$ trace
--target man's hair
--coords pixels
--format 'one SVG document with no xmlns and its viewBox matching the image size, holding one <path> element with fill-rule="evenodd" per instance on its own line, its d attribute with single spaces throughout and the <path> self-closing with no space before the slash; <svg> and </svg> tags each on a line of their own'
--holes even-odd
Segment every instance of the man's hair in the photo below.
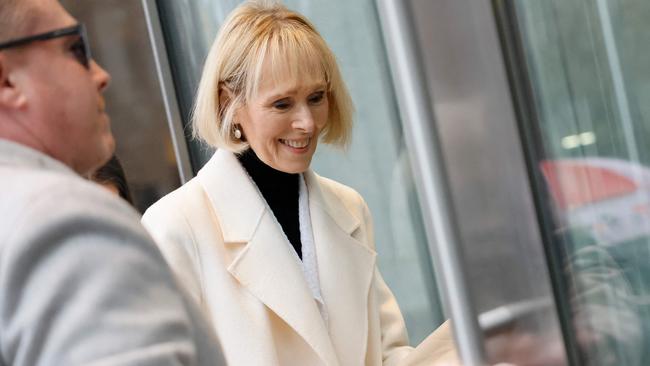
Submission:
<svg viewBox="0 0 650 366">
<path fill-rule="evenodd" d="M 27 27 L 26 23 L 29 5 L 31 7 L 31 1 L 23 0 L 0 0 L 0 42 L 6 41 L 19 35 L 24 32 Z"/>
</svg>

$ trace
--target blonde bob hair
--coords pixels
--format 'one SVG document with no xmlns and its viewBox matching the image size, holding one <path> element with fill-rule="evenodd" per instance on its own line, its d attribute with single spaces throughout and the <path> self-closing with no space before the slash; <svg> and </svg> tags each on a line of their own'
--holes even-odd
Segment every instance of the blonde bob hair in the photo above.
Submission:
<svg viewBox="0 0 650 366">
<path fill-rule="evenodd" d="M 229 16 L 223 25 L 207 57 L 197 94 L 192 117 L 193 135 L 213 147 L 226 149 L 238 153 L 247 149 L 249 144 L 234 137 L 235 124 L 234 117 L 237 109 L 247 104 L 257 93 L 262 77 L 271 77 L 273 81 L 290 80 L 298 83 L 302 80 L 321 80 L 326 83 L 329 106 L 328 122 L 320 133 L 323 142 L 345 147 L 351 138 L 353 104 L 342 78 L 334 55 L 313 25 L 303 16 L 274 1 L 257 1 L 247 2 L 237 7 Z M 262 75 L 263 65 L 269 59 L 271 75 Z"/>
</svg>

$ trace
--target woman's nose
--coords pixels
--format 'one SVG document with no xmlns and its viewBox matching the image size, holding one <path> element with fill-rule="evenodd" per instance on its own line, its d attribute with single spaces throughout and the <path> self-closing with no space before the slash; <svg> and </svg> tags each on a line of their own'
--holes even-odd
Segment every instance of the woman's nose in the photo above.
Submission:
<svg viewBox="0 0 650 366">
<path fill-rule="evenodd" d="M 292 124 L 293 128 L 301 130 L 306 133 L 313 133 L 315 128 L 315 123 L 313 114 L 309 107 L 305 106 L 298 111 Z"/>
</svg>

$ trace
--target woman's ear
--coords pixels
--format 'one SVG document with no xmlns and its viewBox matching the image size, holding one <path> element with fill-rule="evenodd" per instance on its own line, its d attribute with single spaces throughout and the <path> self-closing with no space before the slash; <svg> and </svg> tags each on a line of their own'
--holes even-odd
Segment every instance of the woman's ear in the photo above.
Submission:
<svg viewBox="0 0 650 366">
<path fill-rule="evenodd" d="M 226 86 L 222 83 L 219 87 L 219 101 L 220 109 L 223 110 L 234 100 L 234 94 L 231 89 Z"/>
<path fill-rule="evenodd" d="M 241 100 L 235 94 L 232 89 L 222 84 L 219 89 L 219 108 L 222 114 L 226 112 L 229 108 L 235 108 L 228 113 L 232 113 L 231 118 L 234 118 L 235 123 L 239 124 L 241 110 L 242 110 Z M 231 104 L 235 103 L 235 105 Z"/>
</svg>

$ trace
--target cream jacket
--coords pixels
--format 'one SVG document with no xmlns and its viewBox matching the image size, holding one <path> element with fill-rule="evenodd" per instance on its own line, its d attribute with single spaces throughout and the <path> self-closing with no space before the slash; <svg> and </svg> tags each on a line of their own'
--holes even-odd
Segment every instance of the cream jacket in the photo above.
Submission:
<svg viewBox="0 0 650 366">
<path fill-rule="evenodd" d="M 154 204 L 143 216 L 143 223 L 150 230 L 173 269 L 210 318 L 219 337 L 228 363 L 235 366 L 264 365 L 428 365 L 455 360 L 454 348 L 448 326 L 444 325 L 415 349 L 409 347 L 405 325 L 396 301 L 377 269 L 371 217 L 366 204 L 359 194 L 352 189 L 309 171 L 305 173 L 321 291 L 329 315 L 326 325 L 305 279 L 299 261 L 270 210 L 245 171 L 232 153 L 220 149 L 194 179 Z"/>
</svg>

